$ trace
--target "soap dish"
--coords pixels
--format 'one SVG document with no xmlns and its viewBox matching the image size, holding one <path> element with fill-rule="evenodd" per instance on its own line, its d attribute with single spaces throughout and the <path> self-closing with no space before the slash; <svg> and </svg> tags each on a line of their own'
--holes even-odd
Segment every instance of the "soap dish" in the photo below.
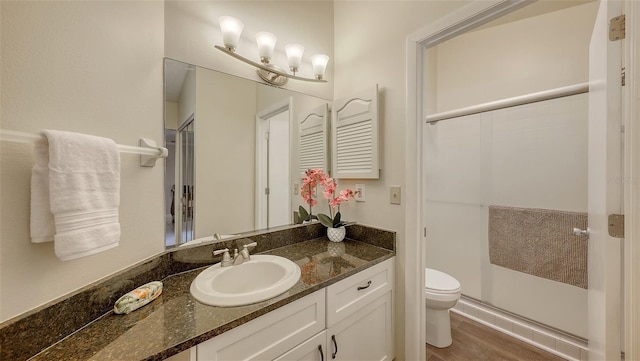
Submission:
<svg viewBox="0 0 640 361">
<path fill-rule="evenodd" d="M 163 285 L 161 281 L 153 281 L 141 286 L 119 298 L 114 305 L 114 312 L 117 314 L 127 314 L 147 304 L 157 298 L 162 293 Z"/>
</svg>

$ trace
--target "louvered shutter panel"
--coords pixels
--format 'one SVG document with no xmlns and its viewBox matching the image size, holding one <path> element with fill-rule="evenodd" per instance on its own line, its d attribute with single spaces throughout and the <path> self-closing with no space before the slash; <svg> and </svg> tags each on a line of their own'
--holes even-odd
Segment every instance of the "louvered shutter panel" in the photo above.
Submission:
<svg viewBox="0 0 640 361">
<path fill-rule="evenodd" d="M 371 88 L 351 97 L 335 100 L 333 104 L 332 121 L 332 177 L 337 178 L 366 179 L 379 179 L 379 150 L 378 127 L 378 88 L 377 84 Z"/>
<path fill-rule="evenodd" d="M 328 126 L 328 120 L 329 114 L 328 104 L 324 104 L 303 114 L 300 123 L 300 134 L 299 138 L 300 144 L 299 150 L 300 162 L 300 171 L 302 177 L 308 169 L 319 168 L 328 173 L 329 170 Z"/>
</svg>

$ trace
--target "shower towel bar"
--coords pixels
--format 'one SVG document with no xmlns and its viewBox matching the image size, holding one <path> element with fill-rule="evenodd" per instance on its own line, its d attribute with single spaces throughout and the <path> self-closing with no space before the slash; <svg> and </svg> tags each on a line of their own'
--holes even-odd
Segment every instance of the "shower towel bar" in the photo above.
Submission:
<svg viewBox="0 0 640 361">
<path fill-rule="evenodd" d="M 453 110 L 429 115 L 425 119 L 427 124 L 433 124 L 443 120 L 469 115 L 505 108 L 532 103 L 589 92 L 589 82 L 572 85 L 553 89 L 524 95 L 481 104 Z"/>
<path fill-rule="evenodd" d="M 162 158 L 166 158 L 168 154 L 168 150 L 166 148 L 156 146 L 155 141 L 148 139 L 140 138 L 140 146 L 118 145 L 117 146 L 119 153 L 137 154 L 141 154 L 140 165 L 144 167 L 151 167 L 155 166 L 156 160 Z M 9 130 L 0 129 L 0 141 L 14 142 L 19 143 L 33 143 L 41 141 L 46 141 L 46 139 L 43 135 Z"/>
</svg>

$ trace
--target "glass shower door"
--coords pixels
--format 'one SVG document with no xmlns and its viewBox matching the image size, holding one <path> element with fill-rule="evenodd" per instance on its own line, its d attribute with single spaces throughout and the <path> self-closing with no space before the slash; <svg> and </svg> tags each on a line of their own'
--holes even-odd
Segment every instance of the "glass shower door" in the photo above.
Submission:
<svg viewBox="0 0 640 361">
<path fill-rule="evenodd" d="M 427 266 L 449 273 L 460 281 L 464 296 L 530 320 L 582 338 L 587 338 L 587 293 L 586 288 L 587 238 L 573 235 L 573 227 L 586 228 L 587 190 L 588 95 L 581 94 L 444 120 L 426 126 L 425 152 L 425 219 L 427 231 Z"/>
</svg>

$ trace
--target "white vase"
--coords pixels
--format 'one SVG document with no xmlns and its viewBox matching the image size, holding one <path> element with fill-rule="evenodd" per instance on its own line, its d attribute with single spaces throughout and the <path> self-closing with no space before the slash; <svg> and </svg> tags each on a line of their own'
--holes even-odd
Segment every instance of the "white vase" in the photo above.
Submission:
<svg viewBox="0 0 640 361">
<path fill-rule="evenodd" d="M 343 226 L 341 226 L 336 228 L 330 227 L 327 228 L 327 236 L 330 241 L 335 242 L 341 242 L 345 238 L 346 232 L 346 228 Z"/>
</svg>

